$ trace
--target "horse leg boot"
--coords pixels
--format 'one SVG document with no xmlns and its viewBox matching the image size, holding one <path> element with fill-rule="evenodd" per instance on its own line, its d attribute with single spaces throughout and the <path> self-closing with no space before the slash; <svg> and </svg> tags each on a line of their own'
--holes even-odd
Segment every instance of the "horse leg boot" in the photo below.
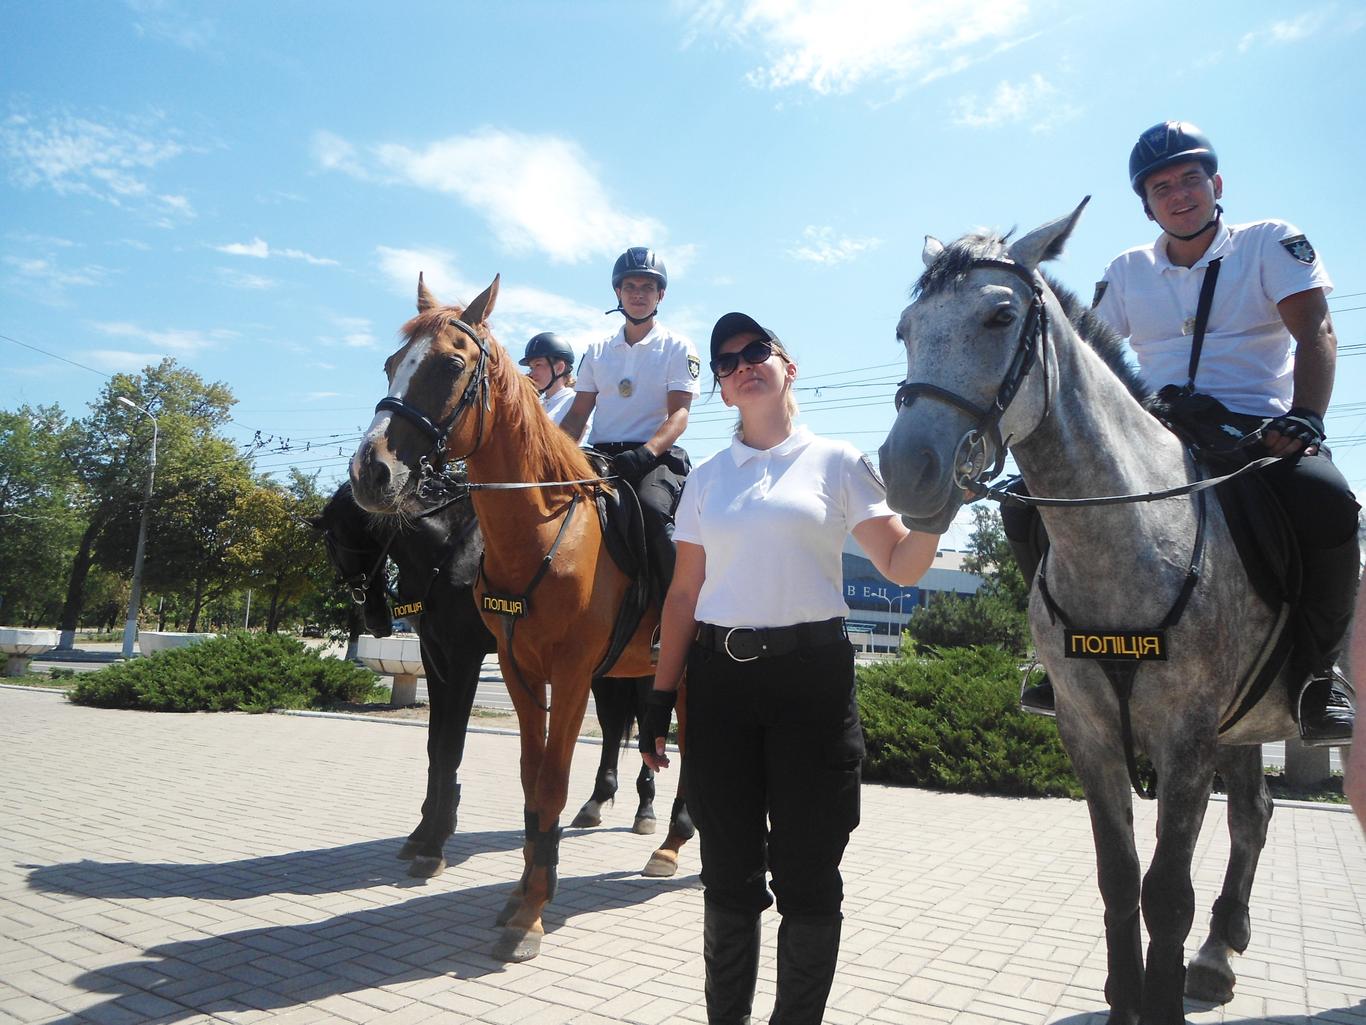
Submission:
<svg viewBox="0 0 1366 1025">
<path fill-rule="evenodd" d="M 1034 507 L 1019 507 L 1006 504 L 1001 507 L 1002 523 L 1007 542 L 1028 588 L 1032 590 L 1037 571 L 1049 543 L 1042 519 Z M 1046 676 L 1036 685 L 1022 685 L 1019 701 L 1023 711 L 1050 716 L 1055 715 L 1055 696 L 1052 684 Z M 1028 495 L 1022 478 L 1017 478 L 1006 490 L 1013 494 Z"/>
<path fill-rule="evenodd" d="M 703 949 L 705 970 L 705 996 L 708 1025 L 749 1025 L 757 977 L 761 936 L 760 913 L 756 911 L 738 911 L 718 906 L 709 901 L 704 901 Z"/>
<path fill-rule="evenodd" d="M 558 881 L 557 868 L 561 830 L 557 825 L 545 830 L 537 830 L 532 841 L 532 862 L 526 875 L 525 896 L 519 909 L 507 922 L 502 935 L 494 948 L 493 957 L 512 964 L 527 961 L 539 955 L 544 929 L 541 919 L 541 909 L 555 897 Z M 544 889 L 542 893 L 535 892 L 540 872 L 544 872 Z"/>
<path fill-rule="evenodd" d="M 784 915 L 779 928 L 777 944 L 777 997 L 769 1025 L 820 1025 L 835 972 L 840 943 L 842 916 L 837 913 L 832 915 L 812 916 Z"/>
<path fill-rule="evenodd" d="M 639 801 L 632 829 L 637 835 L 651 835 L 656 832 L 657 822 L 653 806 L 656 790 L 654 772 L 643 763 L 636 782 Z"/>
<path fill-rule="evenodd" d="M 1301 549 L 1304 569 L 1300 610 L 1304 646 L 1310 649 L 1309 680 L 1297 694 L 1292 694 L 1292 708 L 1296 708 L 1301 738 L 1306 744 L 1320 746 L 1350 744 L 1354 721 L 1354 711 L 1346 684 L 1335 671 L 1335 662 L 1347 639 L 1359 584 L 1360 554 L 1357 538 L 1354 534 L 1347 542 L 1329 549 Z"/>
<path fill-rule="evenodd" d="M 500 927 L 505 926 L 520 908 L 526 893 L 527 884 L 533 865 L 536 839 L 539 834 L 539 818 L 534 810 L 524 808 L 524 841 L 523 846 L 524 870 L 519 881 L 495 920 L 495 924 Z"/>
<path fill-rule="evenodd" d="M 671 877 L 676 874 L 678 863 L 678 853 L 682 846 L 696 834 L 696 828 L 687 809 L 684 796 L 680 795 L 675 798 L 672 806 L 669 831 L 665 841 L 651 856 L 642 872 L 643 876 L 660 878 Z"/>
</svg>

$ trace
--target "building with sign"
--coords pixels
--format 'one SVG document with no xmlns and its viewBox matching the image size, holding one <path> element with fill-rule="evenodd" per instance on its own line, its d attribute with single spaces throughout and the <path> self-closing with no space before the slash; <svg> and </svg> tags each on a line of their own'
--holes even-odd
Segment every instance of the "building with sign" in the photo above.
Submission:
<svg viewBox="0 0 1366 1025">
<path fill-rule="evenodd" d="M 965 553 L 949 549 L 939 549 L 932 565 L 916 586 L 906 587 L 890 582 L 878 572 L 850 535 L 846 539 L 842 557 L 845 600 L 850 609 L 849 630 L 856 647 L 870 649 L 875 652 L 895 651 L 899 646 L 901 632 L 917 608 L 926 606 L 941 596 L 954 594 L 966 597 L 976 593 L 982 582 L 982 577 L 962 570 Z"/>
</svg>

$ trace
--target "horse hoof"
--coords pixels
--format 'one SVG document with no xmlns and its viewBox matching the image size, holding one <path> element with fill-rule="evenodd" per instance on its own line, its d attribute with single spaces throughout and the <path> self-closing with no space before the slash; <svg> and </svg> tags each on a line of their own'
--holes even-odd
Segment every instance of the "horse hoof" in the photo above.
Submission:
<svg viewBox="0 0 1366 1025">
<path fill-rule="evenodd" d="M 411 839 L 406 840 L 396 855 L 396 859 L 406 861 L 415 858 L 421 845 L 419 840 Z"/>
<path fill-rule="evenodd" d="M 542 933 L 513 927 L 504 928 L 502 935 L 493 950 L 493 958 L 508 963 L 519 963 L 534 959 L 540 952 Z"/>
<path fill-rule="evenodd" d="M 654 815 L 637 816 L 633 822 L 632 832 L 639 835 L 653 835 L 656 831 L 657 825 L 657 821 Z"/>
<path fill-rule="evenodd" d="M 1225 1004 L 1232 1000 L 1235 977 L 1231 970 L 1212 965 L 1192 962 L 1186 972 L 1184 994 L 1188 999 L 1217 1004 Z"/>
<path fill-rule="evenodd" d="M 440 875 L 447 866 L 444 856 L 439 855 L 435 857 L 427 856 L 420 856 L 414 857 L 408 871 L 409 877 L 422 878 L 433 878 Z"/>
<path fill-rule="evenodd" d="M 659 849 L 653 853 L 642 871 L 642 876 L 654 878 L 665 878 L 675 876 L 677 869 L 678 857 L 675 852 L 663 849 Z"/>
<path fill-rule="evenodd" d="M 588 828 L 600 826 L 602 822 L 601 807 L 590 800 L 582 808 L 570 824 L 571 828 Z"/>
</svg>

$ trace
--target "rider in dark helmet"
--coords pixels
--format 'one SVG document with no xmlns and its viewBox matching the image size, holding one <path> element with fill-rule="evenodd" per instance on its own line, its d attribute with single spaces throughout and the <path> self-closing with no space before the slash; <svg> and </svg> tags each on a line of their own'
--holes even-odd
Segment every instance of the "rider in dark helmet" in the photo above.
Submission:
<svg viewBox="0 0 1366 1025">
<path fill-rule="evenodd" d="M 621 312 L 627 320 L 615 335 L 589 346 L 578 366 L 578 394 L 560 425 L 575 438 L 581 436 L 590 414 L 594 417 L 588 443 L 612 457 L 615 473 L 632 485 L 640 496 L 647 538 L 656 578 L 665 589 L 672 578 L 674 559 L 672 536 L 673 513 L 691 464 L 686 451 L 676 444 L 686 428 L 692 399 L 700 392 L 700 360 L 691 341 L 658 323 L 655 318 L 669 282 L 664 262 L 648 247 L 633 247 L 619 255 L 610 277 L 619 304 L 607 313 Z"/>
<path fill-rule="evenodd" d="M 1322 261 L 1303 233 L 1285 221 L 1270 220 L 1227 226 L 1221 219 L 1222 182 L 1213 145 L 1197 127 L 1185 122 L 1164 122 L 1144 131 L 1130 155 L 1129 177 L 1148 217 L 1163 229 L 1156 242 L 1127 250 L 1111 262 L 1096 290 L 1095 313 L 1129 341 L 1150 391 L 1170 387 L 1214 397 L 1230 411 L 1264 420 L 1260 454 L 1285 458 L 1260 472 L 1285 509 L 1298 541 L 1304 571 L 1295 633 L 1296 663 L 1290 703 L 1307 744 L 1349 743 L 1354 715 L 1345 684 L 1335 673 L 1335 663 L 1348 635 L 1360 568 L 1357 501 L 1324 447 L 1324 418 L 1332 391 L 1337 343 L 1326 299 L 1332 285 Z M 1014 510 L 1003 523 L 1028 578 L 1038 565 L 1037 526 Z M 1202 347 L 1192 376 L 1191 361 L 1200 297 L 1211 277 L 1215 282 Z M 1052 689 L 1029 688 L 1020 699 L 1028 711 L 1052 710 Z"/>
<path fill-rule="evenodd" d="M 540 391 L 543 406 L 554 423 L 561 423 L 571 407 L 575 397 L 574 355 L 572 347 L 552 332 L 543 332 L 532 337 L 527 343 L 524 356 L 518 363 L 528 369 L 528 376 Z"/>
</svg>

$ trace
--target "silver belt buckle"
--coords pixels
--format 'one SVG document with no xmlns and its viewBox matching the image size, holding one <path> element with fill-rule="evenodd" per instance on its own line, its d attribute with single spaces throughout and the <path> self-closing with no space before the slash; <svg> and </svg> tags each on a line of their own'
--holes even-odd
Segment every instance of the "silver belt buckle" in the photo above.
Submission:
<svg viewBox="0 0 1366 1025">
<path fill-rule="evenodd" d="M 752 632 L 756 632 L 756 628 L 742 627 L 735 627 L 728 630 L 723 642 L 723 646 L 725 653 L 735 662 L 742 663 L 756 660 L 761 656 L 757 655 L 746 658 L 742 658 L 737 656 L 732 653 L 729 646 L 731 637 L 737 630 L 746 630 Z"/>
</svg>

